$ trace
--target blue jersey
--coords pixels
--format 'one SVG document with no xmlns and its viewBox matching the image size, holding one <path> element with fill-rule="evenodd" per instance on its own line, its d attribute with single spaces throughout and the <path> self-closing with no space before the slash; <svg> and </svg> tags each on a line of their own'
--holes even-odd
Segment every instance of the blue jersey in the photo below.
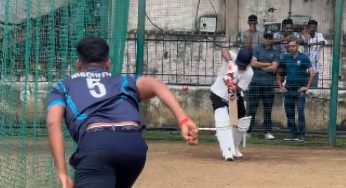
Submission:
<svg viewBox="0 0 346 188">
<path fill-rule="evenodd" d="M 308 56 L 299 52 L 298 56 L 294 59 L 292 55 L 288 54 L 284 55 L 283 60 L 280 64 L 280 66 L 282 66 L 286 72 L 286 83 L 285 87 L 290 90 L 297 90 L 301 87 L 306 87 L 308 83 L 309 77 L 309 73 L 308 69 L 311 67 L 311 63 Z"/>
<path fill-rule="evenodd" d="M 65 122 L 70 133 L 77 143 L 83 134 L 88 124 L 101 122 L 108 123 L 115 122 L 128 121 L 141 122 L 138 105 L 140 100 L 138 90 L 136 86 L 136 80 L 131 76 L 112 76 L 110 72 L 105 72 L 98 68 L 92 68 L 85 72 L 77 73 L 56 84 L 48 96 L 48 109 L 56 105 L 60 105 L 66 108 L 64 116 Z"/>
</svg>

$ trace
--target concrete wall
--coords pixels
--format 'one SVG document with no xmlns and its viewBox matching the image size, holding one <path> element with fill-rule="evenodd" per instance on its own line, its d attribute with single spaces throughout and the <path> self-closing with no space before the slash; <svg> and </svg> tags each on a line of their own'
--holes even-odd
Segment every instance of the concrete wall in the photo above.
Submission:
<svg viewBox="0 0 346 188">
<path fill-rule="evenodd" d="M 170 0 L 162 1 L 153 0 L 147 1 L 146 8 L 148 17 L 146 20 L 146 31 L 157 31 L 159 26 L 164 32 L 177 31 L 185 31 L 189 32 L 197 30 L 197 25 L 200 16 L 207 15 L 217 15 L 218 19 L 217 24 L 217 31 L 227 33 L 227 36 L 231 35 L 235 35 L 240 31 L 247 29 L 247 17 L 251 14 L 256 14 L 259 19 L 259 29 L 263 31 L 263 24 L 267 22 L 277 22 L 281 23 L 283 19 L 287 18 L 290 12 L 292 16 L 308 16 L 312 19 L 316 20 L 320 23 L 319 27 L 319 31 L 324 33 L 329 39 L 333 33 L 334 13 L 334 1 L 330 0 L 292 0 L 291 11 L 289 4 L 289 0 L 219 0 L 212 1 L 204 0 Z M 130 1 L 130 11 L 128 29 L 131 32 L 137 28 L 137 1 Z M 272 8 L 274 12 L 267 11 Z M 346 14 L 346 8 L 344 8 L 344 14 Z M 344 31 L 346 26 L 343 24 Z"/>
<path fill-rule="evenodd" d="M 203 87 L 190 87 L 187 92 L 180 87 L 171 87 L 180 103 L 186 111 L 187 114 L 197 123 L 199 127 L 214 127 L 214 116 L 209 97 L 210 93 L 209 88 Z M 329 117 L 329 90 L 310 90 L 307 97 L 305 112 L 306 120 L 306 129 L 309 131 L 317 131 L 322 130 L 326 131 L 328 129 Z M 142 112 L 144 123 L 151 127 L 174 126 L 178 124 L 170 113 L 167 108 L 162 105 L 157 98 L 155 98 L 148 102 L 144 102 L 142 106 Z M 273 107 L 272 115 L 273 129 L 282 129 L 287 128 L 286 120 L 283 103 L 283 94 L 276 92 L 275 101 Z M 339 96 L 337 122 L 338 125 L 337 130 L 346 130 L 346 92 L 339 92 Z M 263 115 L 262 105 L 259 106 L 256 117 L 256 127 L 262 128 Z"/>
<path fill-rule="evenodd" d="M 231 42 L 236 40 L 238 32 L 248 29 L 247 20 L 248 15 L 255 14 L 259 17 L 259 29 L 263 31 L 263 25 L 268 22 L 280 22 L 289 16 L 289 0 L 284 1 L 280 0 L 219 0 L 213 1 L 203 0 L 181 1 L 171 0 L 163 2 L 152 0 L 147 2 L 147 13 L 150 20 L 146 18 L 146 29 L 149 34 L 145 37 L 148 39 L 153 39 L 157 41 L 146 41 L 145 52 L 145 67 L 144 69 L 147 74 L 165 74 L 188 75 L 188 77 L 180 76 L 162 76 L 158 78 L 166 82 L 171 83 L 202 84 L 212 84 L 211 79 L 215 74 L 215 69 L 222 61 L 219 47 L 209 42 L 212 41 L 223 41 L 230 37 Z M 323 33 L 330 45 L 333 31 L 334 8 L 333 1 L 329 0 L 292 0 L 291 12 L 292 16 L 307 16 L 319 22 L 319 31 Z M 226 35 L 192 36 L 170 36 L 170 34 L 175 33 L 185 34 L 197 31 L 196 22 L 201 15 L 207 15 L 214 14 L 218 15 L 217 31 L 226 33 Z M 331 47 L 326 47 L 321 51 L 320 74 L 320 87 L 329 87 L 330 83 L 331 73 L 332 51 Z M 124 67 L 125 72 L 134 72 L 134 67 L 136 60 L 136 43 L 129 41 L 125 52 Z M 133 32 L 137 25 L 137 1 L 131 1 L 128 30 Z M 342 80 L 346 80 L 346 58 L 342 58 L 342 63 L 340 73 Z M 188 39 L 209 41 L 208 43 L 196 43 L 188 41 Z M 206 74 L 208 78 L 204 78 L 200 81 L 198 77 L 190 75 L 202 75 Z M 165 35 L 162 34 L 153 24 L 162 29 Z M 340 87 L 346 88 L 346 83 L 341 82 Z M 178 42 L 164 41 L 167 40 L 182 40 Z M 131 32 L 128 37 L 135 37 Z M 273 12 L 267 11 L 273 7 Z M 345 55 L 342 49 L 343 57 Z"/>
<path fill-rule="evenodd" d="M 12 82 L 3 86 L 7 92 L 5 94 L 6 100 L 0 102 L 0 115 L 5 118 L 1 121 L 7 125 L 17 124 L 21 124 L 23 120 L 30 126 L 35 121 L 41 125 L 45 125 L 46 103 L 47 92 L 51 86 L 46 82 L 40 82 L 37 88 L 34 82 L 29 82 L 25 88 L 24 82 Z M 169 86 L 188 115 L 197 123 L 199 127 L 214 127 L 214 116 L 211 104 L 209 87 L 193 86 L 173 86 Z M 309 90 L 305 109 L 306 125 L 308 131 L 327 130 L 329 121 L 329 105 L 330 99 L 329 94 L 329 90 Z M 156 97 L 150 100 L 142 103 L 141 107 L 143 122 L 149 127 L 155 127 L 176 126 L 177 122 L 166 107 Z M 282 129 L 286 128 L 286 120 L 283 103 L 283 94 L 276 92 L 275 99 L 273 107 L 272 116 L 273 125 L 274 129 Z M 337 122 L 337 130 L 346 130 L 346 91 L 339 91 Z M 256 114 L 256 126 L 262 128 L 263 114 L 261 104 Z"/>
<path fill-rule="evenodd" d="M 200 16 L 209 15 L 217 15 L 217 31 L 224 31 L 225 25 L 225 0 L 208 1 L 210 0 L 167 0 L 163 1 L 151 0 L 146 2 L 146 9 L 147 17 L 145 26 L 147 31 L 158 31 L 158 28 L 162 29 L 164 32 L 179 31 L 192 32 L 196 31 L 198 27 L 198 23 Z M 138 10 L 137 1 L 130 1 L 130 10 L 128 28 L 129 31 L 134 31 L 137 27 L 137 14 Z"/>
</svg>

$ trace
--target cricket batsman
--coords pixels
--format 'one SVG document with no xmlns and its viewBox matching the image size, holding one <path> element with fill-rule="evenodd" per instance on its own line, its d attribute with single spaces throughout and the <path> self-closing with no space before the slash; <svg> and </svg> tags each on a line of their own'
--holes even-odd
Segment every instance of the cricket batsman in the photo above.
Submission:
<svg viewBox="0 0 346 188">
<path fill-rule="evenodd" d="M 237 54 L 226 49 L 222 49 L 222 55 L 225 61 L 219 71 L 216 79 L 211 88 L 211 99 L 214 112 L 216 134 L 220 147 L 222 155 L 226 161 L 232 161 L 236 158 L 243 156 L 239 149 L 239 145 L 248 127 L 242 130 L 237 127 L 239 126 L 232 126 L 230 120 L 230 116 L 236 115 L 240 118 L 244 117 L 246 113 L 245 108 L 242 91 L 247 90 L 248 86 L 251 82 L 254 72 L 250 65 L 252 58 L 252 49 L 244 48 Z M 229 112 L 229 103 L 235 101 L 236 101 L 238 107 L 237 114 L 232 114 L 232 111 Z M 239 121 L 239 124 L 245 124 Z"/>
</svg>

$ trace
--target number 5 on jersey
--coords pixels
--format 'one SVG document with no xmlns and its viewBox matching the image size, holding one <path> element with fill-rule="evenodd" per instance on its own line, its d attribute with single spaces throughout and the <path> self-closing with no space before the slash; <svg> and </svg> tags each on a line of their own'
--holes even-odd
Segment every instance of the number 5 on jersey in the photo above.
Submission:
<svg viewBox="0 0 346 188">
<path fill-rule="evenodd" d="M 98 98 L 100 98 L 106 95 L 106 89 L 104 85 L 99 81 L 102 79 L 96 78 L 86 78 L 87 85 L 90 93 L 93 97 Z"/>
</svg>

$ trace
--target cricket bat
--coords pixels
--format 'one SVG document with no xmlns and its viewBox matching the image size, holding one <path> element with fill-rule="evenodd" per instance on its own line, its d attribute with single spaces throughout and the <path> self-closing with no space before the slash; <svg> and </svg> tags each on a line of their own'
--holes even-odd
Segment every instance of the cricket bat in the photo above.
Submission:
<svg viewBox="0 0 346 188">
<path fill-rule="evenodd" d="M 229 99 L 230 97 L 229 104 L 229 113 L 230 125 L 233 127 L 237 127 L 238 125 L 238 112 L 237 97 L 237 93 L 234 87 L 233 91 L 230 91 L 230 88 L 229 91 L 229 96 L 230 94 Z"/>
<path fill-rule="evenodd" d="M 227 81 L 226 84 L 228 89 L 229 105 L 229 112 L 230 126 L 235 127 L 239 126 L 238 125 L 238 113 L 237 98 L 237 94 L 236 87 L 233 81 L 235 78 L 235 73 L 232 64 L 229 64 L 227 67 L 227 74 L 224 79 Z"/>
</svg>

